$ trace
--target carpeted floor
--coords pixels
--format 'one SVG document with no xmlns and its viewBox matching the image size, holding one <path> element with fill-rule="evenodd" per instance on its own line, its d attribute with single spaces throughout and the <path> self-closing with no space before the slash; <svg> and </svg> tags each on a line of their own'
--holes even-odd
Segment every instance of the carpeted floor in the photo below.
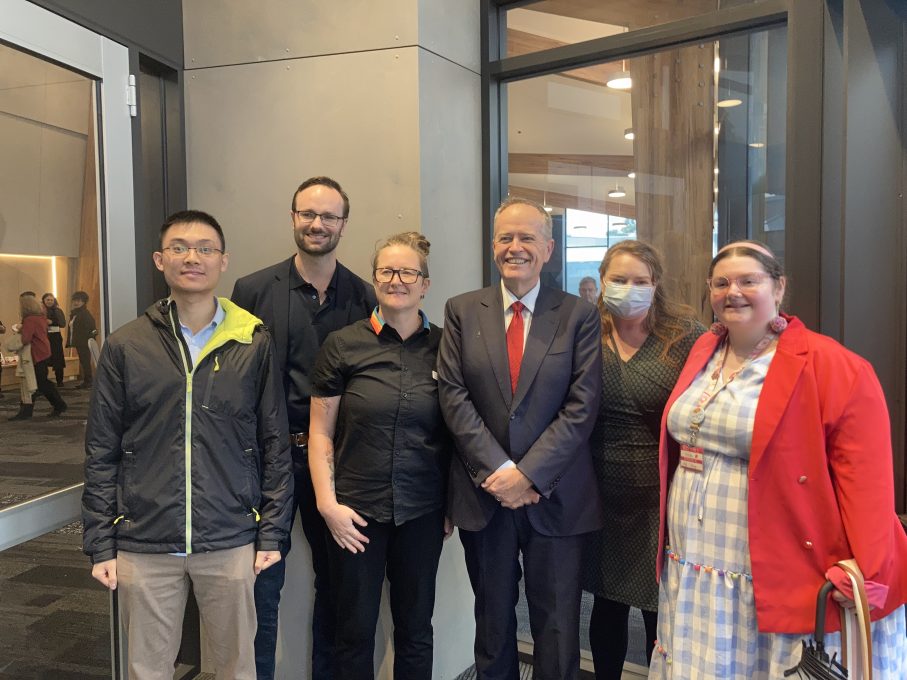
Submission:
<svg viewBox="0 0 907 680">
<path fill-rule="evenodd" d="M 68 381 L 59 392 L 69 408 L 62 417 L 48 418 L 51 408 L 44 397 L 35 400 L 34 417 L 24 421 L 7 421 L 19 411 L 19 391 L 5 390 L 0 396 L 0 481 L 0 505 L 5 505 L 42 495 L 51 491 L 83 481 L 84 437 L 90 390 L 76 390 L 74 381 Z"/>
</svg>

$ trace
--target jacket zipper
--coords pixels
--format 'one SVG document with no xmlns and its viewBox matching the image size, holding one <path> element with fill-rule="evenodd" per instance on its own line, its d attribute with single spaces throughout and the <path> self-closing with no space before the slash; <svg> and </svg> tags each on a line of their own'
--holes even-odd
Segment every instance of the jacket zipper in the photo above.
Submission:
<svg viewBox="0 0 907 680">
<path fill-rule="evenodd" d="M 173 333 L 178 345 L 186 377 L 186 406 L 184 448 L 185 486 L 186 507 L 185 512 L 185 551 L 187 555 L 192 554 L 192 527 L 191 523 L 192 511 L 191 472 L 191 458 L 192 390 L 194 367 L 190 370 L 182 337 L 176 328 L 171 307 L 169 316 Z"/>
</svg>

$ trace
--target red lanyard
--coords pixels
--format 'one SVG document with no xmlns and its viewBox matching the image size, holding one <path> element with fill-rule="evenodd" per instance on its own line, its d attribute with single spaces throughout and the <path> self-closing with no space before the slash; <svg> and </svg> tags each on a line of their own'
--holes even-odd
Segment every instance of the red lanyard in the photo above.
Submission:
<svg viewBox="0 0 907 680">
<path fill-rule="evenodd" d="M 725 339 L 723 353 L 720 363 L 712 373 L 708 387 L 702 393 L 691 413 L 689 428 L 689 446 L 694 447 L 702 424 L 705 419 L 705 411 L 715 397 L 726 387 L 757 357 L 777 338 L 777 333 L 768 333 L 759 342 L 743 363 L 718 387 L 718 382 L 724 367 L 730 343 Z"/>
</svg>

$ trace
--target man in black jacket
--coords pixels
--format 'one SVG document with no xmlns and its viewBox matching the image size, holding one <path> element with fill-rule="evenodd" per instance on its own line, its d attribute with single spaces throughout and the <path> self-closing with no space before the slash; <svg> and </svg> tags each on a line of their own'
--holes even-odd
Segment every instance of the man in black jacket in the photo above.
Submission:
<svg viewBox="0 0 907 680">
<path fill-rule="evenodd" d="M 291 258 L 237 280 L 232 296 L 233 301 L 261 318 L 273 329 L 276 356 L 282 376 L 289 423 L 295 485 L 294 509 L 299 508 L 302 527 L 311 549 L 315 592 L 312 629 L 313 649 L 311 679 L 324 680 L 331 677 L 334 622 L 333 602 L 330 596 L 325 522 L 317 510 L 308 464 L 307 435 L 308 431 L 312 372 L 319 349 L 329 333 L 369 316 L 377 303 L 372 287 L 337 261 L 335 249 L 345 230 L 349 216 L 349 198 L 337 182 L 329 177 L 313 177 L 302 183 L 293 194 L 290 214 L 297 251 Z M 258 680 L 272 680 L 274 676 L 279 602 L 285 575 L 285 566 L 283 562 L 257 579 L 254 590 L 259 624 L 255 640 Z"/>
<path fill-rule="evenodd" d="M 89 296 L 85 291 L 75 291 L 71 298 L 71 306 L 68 341 L 67 346 L 75 347 L 80 361 L 80 370 L 82 381 L 76 389 L 87 389 L 92 387 L 92 370 L 91 355 L 88 343 L 90 339 L 96 337 L 98 333 L 95 320 L 87 307 Z"/>
<path fill-rule="evenodd" d="M 120 588 L 120 609 L 129 645 L 129 677 L 133 680 L 170 680 L 180 641 L 182 619 L 190 581 L 200 609 L 218 677 L 254 680 L 254 578 L 281 560 L 280 546 L 286 541 L 291 520 L 293 484 L 284 406 L 270 335 L 259 319 L 213 292 L 227 264 L 223 233 L 215 218 L 198 210 L 173 214 L 161 228 L 161 248 L 152 257 L 171 289 L 171 296 L 149 307 L 144 315 L 113 333 L 105 344 L 98 368 L 86 435 L 85 488 L 83 494 L 84 549 L 93 562 L 92 575 L 110 589 Z"/>
</svg>

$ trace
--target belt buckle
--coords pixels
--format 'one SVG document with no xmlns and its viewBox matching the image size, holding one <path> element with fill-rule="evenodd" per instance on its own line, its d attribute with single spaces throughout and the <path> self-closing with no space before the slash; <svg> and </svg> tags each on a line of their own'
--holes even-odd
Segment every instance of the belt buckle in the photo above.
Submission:
<svg viewBox="0 0 907 680">
<path fill-rule="evenodd" d="M 308 442 L 308 433 L 290 433 L 290 441 L 292 445 L 301 448 L 306 447 Z"/>
</svg>

